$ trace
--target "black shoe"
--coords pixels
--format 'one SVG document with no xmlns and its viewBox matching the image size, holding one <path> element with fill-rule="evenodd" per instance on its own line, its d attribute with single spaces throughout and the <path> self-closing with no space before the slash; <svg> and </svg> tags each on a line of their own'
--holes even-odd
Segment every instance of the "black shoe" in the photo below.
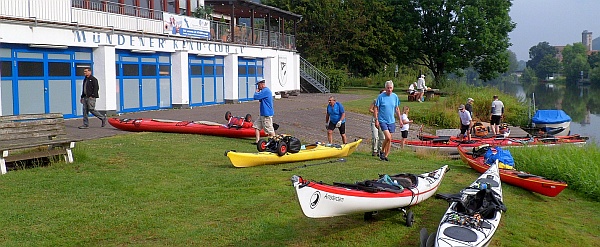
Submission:
<svg viewBox="0 0 600 247">
<path fill-rule="evenodd" d="M 257 142 L 252 142 L 249 144 L 256 145 L 259 143 Z"/>
<path fill-rule="evenodd" d="M 372 155 L 373 156 L 377 156 L 380 155 L 376 152 L 373 152 Z"/>
<path fill-rule="evenodd" d="M 82 126 L 77 127 L 80 129 L 86 129 L 90 128 L 86 125 L 82 125 Z"/>
<path fill-rule="evenodd" d="M 102 120 L 102 122 L 101 127 L 105 127 L 107 119 L 106 115 Z"/>
</svg>

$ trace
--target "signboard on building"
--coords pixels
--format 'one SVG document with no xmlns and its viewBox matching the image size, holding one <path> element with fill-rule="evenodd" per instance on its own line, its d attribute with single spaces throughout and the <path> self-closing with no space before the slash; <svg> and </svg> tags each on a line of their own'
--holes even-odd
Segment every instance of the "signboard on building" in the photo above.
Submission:
<svg viewBox="0 0 600 247">
<path fill-rule="evenodd" d="M 207 20 L 178 15 L 167 13 L 163 13 L 164 33 L 168 33 L 172 35 L 191 37 L 198 38 L 203 38 L 210 39 L 210 22 Z"/>
</svg>

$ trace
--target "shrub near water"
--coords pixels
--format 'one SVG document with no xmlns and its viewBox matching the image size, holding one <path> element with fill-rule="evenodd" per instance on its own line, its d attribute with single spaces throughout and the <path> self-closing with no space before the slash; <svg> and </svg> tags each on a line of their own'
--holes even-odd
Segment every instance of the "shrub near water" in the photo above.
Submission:
<svg viewBox="0 0 600 247">
<path fill-rule="evenodd" d="M 561 180 L 568 183 L 568 188 L 578 191 L 595 200 L 600 201 L 600 169 L 600 152 L 599 147 L 592 143 L 588 143 L 585 147 L 565 146 L 544 147 L 512 148 L 510 153 L 513 155 L 518 170 L 526 171 L 533 174 L 543 176 L 555 180 Z"/>
<path fill-rule="evenodd" d="M 514 97 L 503 93 L 496 88 L 486 87 L 476 87 L 467 85 L 463 83 L 455 82 L 457 83 L 448 83 L 452 85 L 441 90 L 449 95 L 443 99 L 435 102 L 435 106 L 428 111 L 413 115 L 414 119 L 421 123 L 442 128 L 457 128 L 460 124 L 458 114 L 458 106 L 462 104 L 466 104 L 466 99 L 470 97 L 474 99 L 473 110 L 473 118 L 477 121 L 489 122 L 491 115 L 491 104 L 494 95 L 498 95 L 500 100 L 505 104 L 505 117 L 503 121 L 515 126 L 525 126 L 529 120 L 527 112 L 527 107 L 525 103 Z"/>
</svg>

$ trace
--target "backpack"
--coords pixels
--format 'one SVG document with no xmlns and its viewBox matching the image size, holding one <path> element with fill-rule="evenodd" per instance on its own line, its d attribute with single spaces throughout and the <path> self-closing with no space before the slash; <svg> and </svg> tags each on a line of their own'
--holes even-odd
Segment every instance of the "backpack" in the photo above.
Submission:
<svg viewBox="0 0 600 247">
<path fill-rule="evenodd" d="M 227 126 L 229 128 L 234 128 L 238 129 L 242 128 L 245 120 L 244 118 L 231 116 L 231 117 Z"/>
<path fill-rule="evenodd" d="M 298 153 L 301 149 L 302 145 L 300 140 L 298 138 L 291 136 L 285 136 L 283 139 L 288 146 L 288 152 L 293 153 Z"/>
</svg>

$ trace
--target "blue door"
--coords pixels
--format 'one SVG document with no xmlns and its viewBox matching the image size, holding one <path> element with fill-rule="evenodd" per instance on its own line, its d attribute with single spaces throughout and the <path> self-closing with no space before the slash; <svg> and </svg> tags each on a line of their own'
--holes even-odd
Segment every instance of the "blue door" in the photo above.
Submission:
<svg viewBox="0 0 600 247">
<path fill-rule="evenodd" d="M 258 77 L 263 77 L 263 59 L 258 58 L 254 59 L 238 58 L 238 96 L 240 101 L 246 101 L 253 100 L 253 96 L 256 88 L 255 83 Z"/>
<path fill-rule="evenodd" d="M 152 110 L 171 108 L 172 104 L 171 99 L 171 68 L 170 55 L 167 53 L 163 54 L 159 53 L 155 54 L 140 54 L 122 50 L 118 50 L 116 62 L 117 90 L 117 100 L 118 112 L 132 112 Z"/>
<path fill-rule="evenodd" d="M 83 69 L 92 66 L 92 53 L 90 48 L 53 49 L 33 48 L 22 45 L 0 47 L 0 62 L 2 66 L 1 82 L 2 115 L 12 115 L 42 113 L 62 113 L 65 118 L 73 118 L 81 116 L 82 108 L 79 102 L 81 87 L 78 82 L 83 79 Z"/>
<path fill-rule="evenodd" d="M 224 103 L 224 60 L 222 56 L 215 57 L 189 57 L 189 86 L 190 90 L 189 97 L 190 106 L 210 105 L 213 104 Z"/>
</svg>

